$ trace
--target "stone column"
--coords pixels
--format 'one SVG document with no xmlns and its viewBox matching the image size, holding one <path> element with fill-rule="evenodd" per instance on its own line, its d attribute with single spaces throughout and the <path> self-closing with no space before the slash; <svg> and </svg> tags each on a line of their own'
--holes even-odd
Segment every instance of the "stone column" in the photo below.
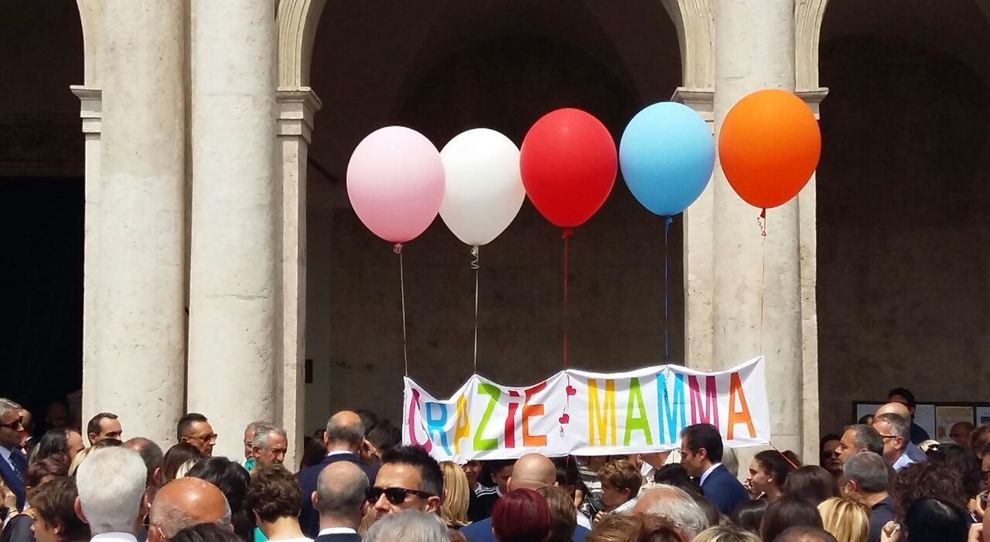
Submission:
<svg viewBox="0 0 990 542">
<path fill-rule="evenodd" d="M 278 303 L 276 222 L 279 213 L 274 175 L 275 139 L 275 5 L 273 0 L 192 0 L 192 245 L 190 265 L 190 302 L 188 410 L 206 414 L 220 437 L 214 454 L 241 457 L 243 426 L 255 419 L 279 421 L 275 382 L 280 357 L 278 332 L 282 316 Z"/>
<path fill-rule="evenodd" d="M 279 89 L 277 93 L 278 118 L 277 123 L 282 216 L 281 225 L 281 284 L 282 316 L 281 336 L 282 364 L 279 385 L 281 402 L 280 415 L 281 423 L 288 433 L 292 444 L 286 457 L 286 464 L 294 464 L 300 453 L 305 433 L 305 390 L 304 375 L 306 312 L 306 221 L 307 203 L 306 176 L 308 157 L 308 146 L 311 140 L 314 114 L 322 107 L 321 99 L 308 87 Z"/>
<path fill-rule="evenodd" d="M 87 145 L 100 144 L 101 160 L 86 165 L 100 170 L 99 192 L 87 179 L 87 285 L 90 289 L 85 337 L 87 358 L 84 379 L 88 412 L 107 410 L 120 414 L 126 436 L 146 436 L 166 446 L 174 441 L 175 423 L 183 407 L 185 325 L 184 152 L 185 118 L 183 65 L 184 57 L 184 12 L 182 0 L 135 1 L 131 0 L 106 0 L 104 7 L 102 143 L 92 138 Z"/>
<path fill-rule="evenodd" d="M 715 255 L 713 301 L 714 309 L 713 355 L 715 364 L 724 366 L 738 363 L 765 353 L 773 442 L 780 449 L 802 450 L 802 420 L 804 405 L 802 399 L 801 271 L 799 247 L 798 202 L 794 201 L 767 212 L 767 238 L 762 238 L 756 221 L 760 211 L 742 201 L 732 190 L 719 166 L 715 176 L 713 225 Z M 763 88 L 794 90 L 794 0 L 719 0 L 715 5 L 716 58 L 714 112 L 717 131 L 731 106 L 747 94 Z"/>
<path fill-rule="evenodd" d="M 712 338 L 714 330 L 713 291 L 715 254 L 713 230 L 714 208 L 714 185 L 717 180 L 713 177 L 701 195 L 683 214 L 684 248 L 683 252 L 685 315 L 685 353 L 684 364 L 693 368 L 707 371 L 713 368 Z M 714 116 L 713 109 L 714 91 L 710 89 L 692 89 L 679 87 L 671 99 L 692 108 L 703 118 L 714 134 Z"/>
<path fill-rule="evenodd" d="M 83 373 L 82 418 L 84 423 L 99 411 L 95 408 L 97 379 L 95 374 L 86 375 L 96 370 L 97 358 L 96 338 L 100 329 L 97 319 L 99 314 L 97 291 L 100 272 L 99 255 L 100 184 L 101 180 L 100 172 L 102 120 L 102 94 L 100 89 L 74 84 L 70 89 L 81 102 L 80 114 L 84 139 L 85 158 L 84 219 L 83 336 Z"/>
</svg>

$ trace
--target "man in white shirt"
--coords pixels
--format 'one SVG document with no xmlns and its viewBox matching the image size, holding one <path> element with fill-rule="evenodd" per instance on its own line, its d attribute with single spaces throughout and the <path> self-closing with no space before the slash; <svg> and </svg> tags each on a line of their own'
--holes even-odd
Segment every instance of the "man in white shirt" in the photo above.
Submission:
<svg viewBox="0 0 990 542">
<path fill-rule="evenodd" d="M 90 525 L 93 542 L 136 542 L 135 534 L 141 526 L 141 521 L 147 508 L 145 492 L 147 469 L 140 455 L 135 451 L 121 447 L 111 447 L 93 451 L 79 467 L 77 473 L 78 499 L 76 503 L 76 514 Z"/>
<path fill-rule="evenodd" d="M 311 496 L 314 507 L 319 513 L 320 532 L 314 542 L 360 542 L 361 538 L 357 533 L 357 529 L 369 504 L 366 497 L 370 484 L 366 474 L 357 464 L 347 461 L 333 462 L 322 470 L 317 481 L 317 489 Z"/>
</svg>

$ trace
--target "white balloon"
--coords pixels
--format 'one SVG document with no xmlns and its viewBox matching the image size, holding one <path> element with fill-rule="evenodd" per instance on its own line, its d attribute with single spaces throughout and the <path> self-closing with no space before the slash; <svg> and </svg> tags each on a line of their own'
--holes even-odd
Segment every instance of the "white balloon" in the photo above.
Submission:
<svg viewBox="0 0 990 542">
<path fill-rule="evenodd" d="M 511 140 L 495 130 L 480 128 L 466 131 L 451 139 L 440 153 L 445 172 L 446 186 L 440 214 L 444 222 L 457 238 L 470 246 L 485 245 L 494 239 L 506 229 L 518 213 L 525 198 L 525 192 L 519 169 L 519 150 Z"/>
</svg>

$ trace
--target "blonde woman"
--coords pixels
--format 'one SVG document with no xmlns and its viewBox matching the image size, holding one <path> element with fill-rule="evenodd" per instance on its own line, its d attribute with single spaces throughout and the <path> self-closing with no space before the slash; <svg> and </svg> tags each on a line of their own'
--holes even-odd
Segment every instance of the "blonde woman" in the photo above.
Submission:
<svg viewBox="0 0 990 542">
<path fill-rule="evenodd" d="M 467 512 L 469 504 L 470 490 L 467 478 L 460 466 L 451 461 L 444 461 L 439 464 L 443 474 L 443 493 L 440 513 L 441 517 L 449 528 L 458 529 L 468 524 Z"/>
<path fill-rule="evenodd" d="M 756 534 L 741 528 L 734 525 L 729 524 L 712 527 L 702 532 L 691 541 L 694 542 L 760 542 L 760 538 Z"/>
<path fill-rule="evenodd" d="M 869 532 L 869 512 L 866 507 L 854 499 L 847 497 L 832 497 L 821 503 L 818 507 L 819 512 L 821 516 L 824 529 L 833 535 L 838 542 L 866 542 Z"/>
</svg>

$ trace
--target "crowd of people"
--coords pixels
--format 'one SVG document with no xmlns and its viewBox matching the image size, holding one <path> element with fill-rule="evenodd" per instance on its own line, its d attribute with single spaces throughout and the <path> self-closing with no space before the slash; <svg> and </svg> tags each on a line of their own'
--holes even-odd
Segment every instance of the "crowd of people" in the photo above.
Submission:
<svg viewBox="0 0 990 542">
<path fill-rule="evenodd" d="M 937 443 L 913 422 L 915 402 L 910 391 L 898 387 L 874 415 L 822 439 L 818 464 L 804 464 L 792 451 L 762 450 L 742 469 L 714 425 L 694 424 L 682 430 L 679 449 L 610 457 L 548 457 L 532 452 L 513 460 L 438 462 L 422 448 L 402 445 L 400 428 L 368 411 L 340 411 L 330 417 L 325 428 L 305 438 L 298 469 L 284 464 L 290 440 L 284 429 L 260 420 L 245 427 L 243 458 L 213 457 L 217 437 L 206 415 L 190 412 L 177 421 L 176 444 L 165 450 L 145 437 L 124 438 L 130 431 L 114 413 L 99 413 L 87 423 L 85 439 L 80 430 L 58 426 L 35 438 L 29 430 L 30 413 L 11 400 L 0 398 L 0 542 L 374 542 L 570 542 L 762 542 L 983 542 L 990 477 L 990 425 L 955 424 L 949 433 L 953 442 Z"/>
</svg>

